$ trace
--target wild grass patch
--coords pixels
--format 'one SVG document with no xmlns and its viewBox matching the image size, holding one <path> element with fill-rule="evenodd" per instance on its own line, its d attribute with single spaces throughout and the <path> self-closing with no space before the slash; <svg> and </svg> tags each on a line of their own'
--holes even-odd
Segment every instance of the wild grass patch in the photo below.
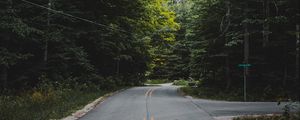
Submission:
<svg viewBox="0 0 300 120">
<path fill-rule="evenodd" d="M 173 83 L 173 85 L 182 86 L 187 86 L 188 85 L 188 81 L 184 80 L 174 80 Z"/>
<path fill-rule="evenodd" d="M 75 111 L 81 108 L 90 102 L 108 92 L 106 91 L 102 91 L 98 89 L 90 90 L 79 89 L 57 88 L 53 88 L 49 88 L 37 89 L 18 95 L 4 95 L 0 96 L 0 112 L 1 120 L 41 120 L 56 119 L 60 119 L 64 117 L 69 115 Z"/>
<path fill-rule="evenodd" d="M 287 116 L 285 115 L 270 115 L 266 116 L 268 115 L 256 116 L 244 116 L 235 118 L 232 120 L 298 120 L 300 119 L 299 114 L 299 113 L 297 114 L 291 114 Z"/>
<path fill-rule="evenodd" d="M 148 80 L 147 79 L 146 84 L 161 84 L 170 82 L 166 79 L 154 79 L 150 80 Z"/>
</svg>

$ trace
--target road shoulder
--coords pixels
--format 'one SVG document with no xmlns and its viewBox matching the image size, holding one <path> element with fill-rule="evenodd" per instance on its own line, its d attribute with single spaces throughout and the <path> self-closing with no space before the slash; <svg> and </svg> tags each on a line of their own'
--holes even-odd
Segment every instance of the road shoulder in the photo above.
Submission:
<svg viewBox="0 0 300 120">
<path fill-rule="evenodd" d="M 129 88 L 125 88 L 114 92 L 108 93 L 102 96 L 90 103 L 83 107 L 82 109 L 78 110 L 70 115 L 66 117 L 61 119 L 62 120 L 77 120 L 81 118 L 86 115 L 89 111 L 93 110 L 96 106 L 100 104 L 104 101 L 109 97 L 117 94 Z"/>
</svg>

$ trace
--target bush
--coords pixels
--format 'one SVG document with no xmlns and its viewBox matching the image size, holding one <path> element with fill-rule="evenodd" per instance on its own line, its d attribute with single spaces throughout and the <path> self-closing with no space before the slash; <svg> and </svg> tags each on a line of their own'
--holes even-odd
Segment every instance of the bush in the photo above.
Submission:
<svg viewBox="0 0 300 120">
<path fill-rule="evenodd" d="M 59 119 L 71 114 L 76 110 L 81 108 L 88 103 L 97 98 L 107 92 L 101 91 L 97 89 L 91 90 L 91 88 L 95 88 L 95 86 L 90 88 L 89 84 L 82 84 L 76 89 L 67 88 L 61 87 L 54 87 L 53 84 L 47 84 L 45 85 L 39 85 L 44 87 L 42 88 L 40 87 L 22 94 L 20 95 L 12 95 L 0 96 L 0 112 L 1 120 L 38 120 L 55 119 Z M 66 86 L 68 85 L 63 85 Z"/>
<path fill-rule="evenodd" d="M 284 119 L 280 116 L 276 115 L 278 116 L 273 115 L 275 116 L 263 116 L 255 117 L 247 116 L 235 118 L 232 120 L 286 120 Z"/>
<path fill-rule="evenodd" d="M 187 86 L 188 85 L 188 81 L 184 80 L 174 80 L 173 83 L 173 85 L 183 86 Z"/>
<path fill-rule="evenodd" d="M 147 79 L 146 84 L 159 84 L 168 83 L 169 81 L 165 79 L 156 79 L 152 80 L 148 80 Z"/>
<path fill-rule="evenodd" d="M 278 115 L 266 116 L 262 115 L 264 116 L 244 116 L 235 118 L 232 120 L 298 120 L 300 119 L 299 115 L 300 115 L 300 112 L 298 112 L 298 114 L 292 114 L 292 115 L 288 117 L 283 115 Z"/>
<path fill-rule="evenodd" d="M 183 92 L 183 93 L 187 95 L 194 96 L 198 94 L 197 91 L 190 87 L 183 87 L 179 89 Z"/>
<path fill-rule="evenodd" d="M 94 84 L 95 86 L 95 84 L 98 85 L 99 89 L 104 90 L 110 90 L 117 89 L 117 87 L 116 83 L 119 81 L 118 78 L 112 77 L 103 78 L 102 76 L 97 75 L 93 75 L 92 77 L 91 75 L 88 81 L 91 81 L 90 85 Z"/>
<path fill-rule="evenodd" d="M 184 94 L 192 96 L 199 98 L 209 99 L 220 100 L 238 101 L 242 100 L 242 94 L 239 90 L 234 92 L 226 92 L 221 90 L 200 86 L 196 88 L 191 88 L 193 87 L 185 86 L 187 87 L 183 87 L 180 89 Z"/>
</svg>

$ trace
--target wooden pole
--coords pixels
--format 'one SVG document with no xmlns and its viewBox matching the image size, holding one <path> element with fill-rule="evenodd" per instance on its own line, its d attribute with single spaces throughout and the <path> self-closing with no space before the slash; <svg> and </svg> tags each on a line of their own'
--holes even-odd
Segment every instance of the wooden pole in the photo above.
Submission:
<svg viewBox="0 0 300 120">
<path fill-rule="evenodd" d="M 249 60 L 249 37 L 248 24 L 246 21 L 244 24 L 244 64 L 248 64 Z M 247 101 L 247 81 L 248 71 L 248 67 L 244 67 L 244 101 Z M 244 15 L 246 19 L 248 19 L 247 14 L 248 5 L 247 4 L 244 11 Z"/>
</svg>

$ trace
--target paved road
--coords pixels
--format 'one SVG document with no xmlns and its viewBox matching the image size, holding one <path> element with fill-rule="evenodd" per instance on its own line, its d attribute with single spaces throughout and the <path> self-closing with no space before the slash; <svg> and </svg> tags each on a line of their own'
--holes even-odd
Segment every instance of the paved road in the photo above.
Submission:
<svg viewBox="0 0 300 120">
<path fill-rule="evenodd" d="M 79 120 L 213 120 L 219 117 L 228 116 L 244 115 L 255 114 L 260 114 L 281 113 L 283 105 L 279 106 L 274 102 L 237 102 L 215 101 L 199 99 L 194 99 L 187 97 L 180 96 L 177 92 L 177 87 L 171 86 L 154 86 L 152 87 L 138 87 L 132 88 L 111 97 L 106 100 L 82 118 Z"/>
</svg>

